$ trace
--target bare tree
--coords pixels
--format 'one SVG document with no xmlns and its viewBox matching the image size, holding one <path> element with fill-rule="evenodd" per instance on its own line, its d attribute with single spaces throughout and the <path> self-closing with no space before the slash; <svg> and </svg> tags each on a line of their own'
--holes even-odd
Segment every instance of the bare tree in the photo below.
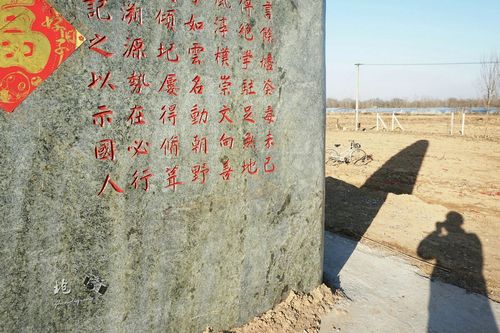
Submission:
<svg viewBox="0 0 500 333">
<path fill-rule="evenodd" d="M 480 83 L 479 81 L 482 97 L 486 108 L 489 108 L 498 96 L 498 91 L 500 83 L 500 54 L 493 54 L 489 57 L 485 57 L 481 60 L 480 79 Z"/>
</svg>

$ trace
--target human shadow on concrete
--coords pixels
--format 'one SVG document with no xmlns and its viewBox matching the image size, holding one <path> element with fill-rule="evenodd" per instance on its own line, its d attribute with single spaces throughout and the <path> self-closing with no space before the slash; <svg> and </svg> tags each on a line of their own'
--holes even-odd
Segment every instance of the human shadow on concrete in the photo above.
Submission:
<svg viewBox="0 0 500 333">
<path fill-rule="evenodd" d="M 361 188 L 332 177 L 326 177 L 325 214 L 325 229 L 335 233 L 340 233 L 358 241 L 362 238 L 372 223 L 375 217 L 386 200 L 388 193 L 403 194 L 412 194 L 414 189 L 417 177 L 429 145 L 428 140 L 419 140 L 402 150 L 391 158 L 368 179 Z M 342 268 L 356 248 L 356 243 L 351 243 L 354 244 L 336 259 L 342 261 L 337 264 L 335 270 L 325 269 L 324 282 L 332 288 L 341 288 L 339 274 Z"/>
<path fill-rule="evenodd" d="M 486 296 L 488 295 L 486 282 L 483 275 L 483 262 L 482 247 L 479 237 L 473 233 L 467 233 L 462 227 L 464 220 L 461 214 L 450 210 L 444 222 L 436 222 L 436 229 L 420 242 L 416 253 L 424 260 L 436 260 L 431 276 L 431 281 L 439 281 L 456 285 L 465 289 L 469 292 L 473 292 Z M 457 317 L 453 310 L 443 306 L 449 303 L 448 297 L 444 297 L 437 283 L 431 283 L 431 289 L 428 309 L 429 313 L 428 326 L 428 332 L 437 332 L 446 331 L 447 324 L 455 323 Z M 468 310 L 477 312 L 481 317 L 481 332 L 499 332 L 488 298 L 478 295 L 473 308 Z"/>
</svg>

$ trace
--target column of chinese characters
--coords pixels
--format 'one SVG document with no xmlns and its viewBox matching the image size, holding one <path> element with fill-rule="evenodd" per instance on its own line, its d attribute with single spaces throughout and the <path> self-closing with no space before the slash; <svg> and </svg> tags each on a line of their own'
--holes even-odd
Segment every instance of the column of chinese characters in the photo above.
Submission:
<svg viewBox="0 0 500 333">
<path fill-rule="evenodd" d="M 96 160 L 104 162 L 112 162 L 116 160 L 116 148 L 115 141 L 109 137 L 107 130 L 112 125 L 114 112 L 108 105 L 102 104 L 95 107 L 91 114 L 92 123 L 101 133 L 101 139 L 96 142 L 94 146 L 94 155 Z M 110 22 L 113 18 L 107 9 L 107 0 L 82 0 L 87 12 L 88 19 L 103 22 Z M 97 90 L 108 90 L 115 91 L 117 86 L 114 82 L 112 72 L 109 71 L 101 73 L 92 71 L 88 86 L 88 89 Z M 89 41 L 89 49 L 95 52 L 105 59 L 113 57 L 114 54 L 105 47 L 108 40 L 107 36 L 95 33 L 93 38 Z M 98 195 L 102 195 L 106 189 L 110 188 L 119 194 L 125 192 L 113 179 L 109 173 L 102 177 L 104 180 Z"/>
<path fill-rule="evenodd" d="M 271 0 L 266 0 L 262 6 L 263 8 L 263 15 L 268 24 L 261 29 L 260 32 L 264 44 L 273 44 L 273 29 L 272 25 L 273 13 L 273 5 Z M 265 148 L 270 151 L 274 147 L 275 143 L 274 137 L 271 130 L 271 126 L 275 121 L 275 117 L 273 105 L 269 104 L 265 109 L 263 119 L 270 126 L 265 141 Z M 264 52 L 260 61 L 260 67 L 267 73 L 272 73 L 275 68 L 275 61 L 272 52 Z M 264 81 L 264 86 L 263 88 L 265 97 L 275 94 L 276 87 L 271 78 L 269 78 Z M 271 155 L 266 155 L 263 170 L 266 173 L 271 173 L 276 170 L 276 166 L 272 160 Z"/>
</svg>

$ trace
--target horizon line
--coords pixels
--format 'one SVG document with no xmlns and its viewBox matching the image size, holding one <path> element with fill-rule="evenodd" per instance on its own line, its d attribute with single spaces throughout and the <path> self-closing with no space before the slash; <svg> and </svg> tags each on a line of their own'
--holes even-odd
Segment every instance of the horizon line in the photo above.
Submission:
<svg viewBox="0 0 500 333">
<path fill-rule="evenodd" d="M 434 63 L 430 62 L 426 63 L 355 63 L 354 66 L 436 66 L 459 65 L 472 65 L 495 64 L 500 64 L 500 61 L 482 61 L 480 62 L 438 62 Z"/>
</svg>

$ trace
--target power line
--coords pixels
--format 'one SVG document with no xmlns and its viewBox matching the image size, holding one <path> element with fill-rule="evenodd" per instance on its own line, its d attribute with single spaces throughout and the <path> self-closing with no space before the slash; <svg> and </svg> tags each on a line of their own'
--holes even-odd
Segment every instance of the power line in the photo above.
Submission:
<svg viewBox="0 0 500 333">
<path fill-rule="evenodd" d="M 500 61 L 496 60 L 497 61 L 491 61 L 469 62 L 440 62 L 418 63 L 358 63 L 354 64 L 356 67 L 356 97 L 355 130 L 358 131 L 359 127 L 359 102 L 360 80 L 360 67 L 363 66 L 443 66 L 466 65 L 475 65 L 496 64 L 496 65 L 500 64 Z"/>
<path fill-rule="evenodd" d="M 483 62 L 453 62 L 431 63 L 357 63 L 353 65 L 358 66 L 439 66 L 460 65 L 471 65 L 494 64 L 499 64 L 500 62 L 496 61 L 485 61 Z"/>
</svg>

